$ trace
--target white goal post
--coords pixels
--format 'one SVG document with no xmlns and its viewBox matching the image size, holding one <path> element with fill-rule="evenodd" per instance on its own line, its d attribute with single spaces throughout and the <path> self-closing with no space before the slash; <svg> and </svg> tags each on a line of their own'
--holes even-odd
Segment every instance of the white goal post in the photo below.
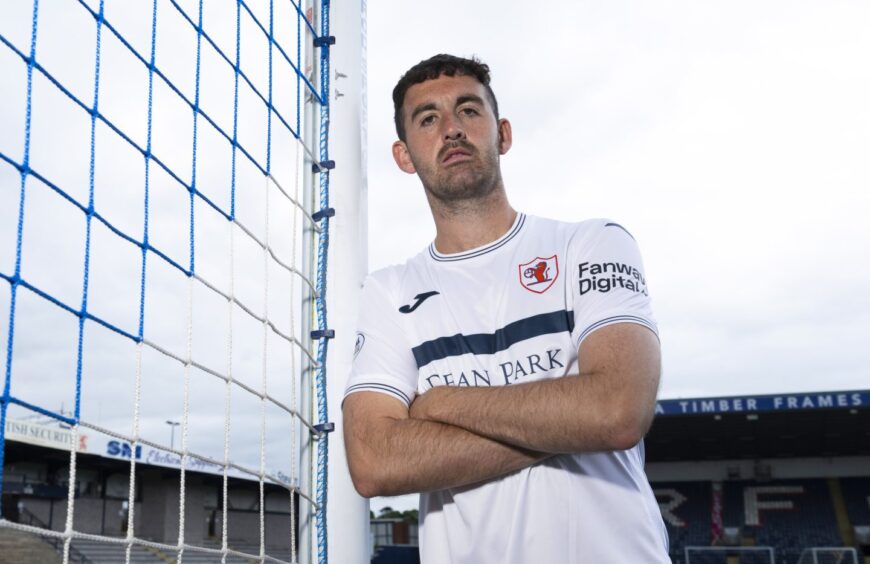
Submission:
<svg viewBox="0 0 870 564">
<path fill-rule="evenodd" d="M 330 50 L 331 78 L 330 82 L 331 116 L 330 159 L 335 159 L 336 167 L 330 174 L 331 205 L 335 210 L 330 238 L 327 301 L 330 309 L 329 324 L 335 331 L 335 339 L 329 350 L 327 362 L 327 388 L 329 419 L 336 424 L 329 443 L 329 457 L 327 519 L 329 561 L 343 564 L 368 564 L 371 558 L 370 547 L 369 502 L 357 494 L 350 479 L 342 437 L 341 404 L 354 349 L 359 290 L 368 271 L 367 251 L 366 96 L 366 0 L 333 4 L 330 33 L 337 38 Z"/>
</svg>

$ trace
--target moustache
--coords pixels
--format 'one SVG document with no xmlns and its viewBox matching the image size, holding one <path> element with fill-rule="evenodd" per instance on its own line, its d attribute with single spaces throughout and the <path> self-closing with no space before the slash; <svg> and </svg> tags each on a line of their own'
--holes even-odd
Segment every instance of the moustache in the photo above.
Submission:
<svg viewBox="0 0 870 564">
<path fill-rule="evenodd" d="M 443 160 L 447 152 L 454 149 L 462 149 L 473 155 L 477 152 L 473 145 L 465 141 L 455 141 L 445 144 L 439 152 L 438 156 L 438 160 L 441 161 Z"/>
</svg>

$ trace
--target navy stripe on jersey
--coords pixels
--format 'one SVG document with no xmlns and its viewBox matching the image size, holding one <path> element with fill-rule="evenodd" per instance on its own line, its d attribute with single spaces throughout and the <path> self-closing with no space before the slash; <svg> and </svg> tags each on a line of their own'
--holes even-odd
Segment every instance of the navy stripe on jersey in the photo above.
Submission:
<svg viewBox="0 0 870 564">
<path fill-rule="evenodd" d="M 442 262 L 450 262 L 468 259 L 483 255 L 496 250 L 504 245 L 516 236 L 523 226 L 526 218 L 525 214 L 519 214 L 519 217 L 512 229 L 504 236 L 490 245 L 470 252 L 451 255 L 444 255 L 440 254 L 435 250 L 434 243 L 430 244 L 429 249 L 429 254 L 434 260 Z"/>
<path fill-rule="evenodd" d="M 599 320 L 588 327 L 579 335 L 578 343 L 582 342 L 590 333 L 604 326 L 617 323 L 625 322 L 636 323 L 644 326 L 650 329 L 658 337 L 657 328 L 648 320 L 639 316 L 627 315 L 619 315 Z"/>
<path fill-rule="evenodd" d="M 492 333 L 486 333 L 467 335 L 460 334 L 443 337 L 422 343 L 412 349 L 418 369 L 434 361 L 470 353 L 478 355 L 493 354 L 507 349 L 514 344 L 539 336 L 573 331 L 574 325 L 573 311 L 560 310 L 549 313 L 540 314 L 515 321 Z"/>
<path fill-rule="evenodd" d="M 622 230 L 627 234 L 633 239 L 634 239 L 633 235 L 625 228 L 619 224 L 614 222 L 610 222 L 605 224 L 605 227 L 616 227 Z"/>
<path fill-rule="evenodd" d="M 397 397 L 399 399 L 407 404 L 411 404 L 411 399 L 403 392 L 397 388 L 386 384 L 378 383 L 361 383 L 348 387 L 345 391 L 345 397 L 353 392 L 368 390 L 376 390 L 386 392 Z"/>
</svg>

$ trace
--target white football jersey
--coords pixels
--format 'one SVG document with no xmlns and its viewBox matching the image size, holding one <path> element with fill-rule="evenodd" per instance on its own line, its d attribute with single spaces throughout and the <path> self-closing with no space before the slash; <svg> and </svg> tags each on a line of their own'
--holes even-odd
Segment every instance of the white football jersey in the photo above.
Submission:
<svg viewBox="0 0 870 564">
<path fill-rule="evenodd" d="M 570 224 L 519 214 L 510 230 L 495 242 L 473 250 L 451 255 L 440 254 L 433 245 L 404 264 L 370 274 L 363 289 L 355 360 L 345 394 L 372 390 L 390 395 L 407 405 L 434 386 L 501 386 L 577 374 L 579 344 L 594 330 L 615 323 L 638 323 L 656 332 L 641 258 L 633 237 L 617 223 L 599 219 Z M 643 442 L 630 450 L 611 452 L 590 452 L 555 456 L 528 468 L 481 484 L 421 494 L 420 523 L 421 556 L 423 564 L 540 564 L 669 563 L 667 534 L 657 503 L 644 472 Z"/>
</svg>

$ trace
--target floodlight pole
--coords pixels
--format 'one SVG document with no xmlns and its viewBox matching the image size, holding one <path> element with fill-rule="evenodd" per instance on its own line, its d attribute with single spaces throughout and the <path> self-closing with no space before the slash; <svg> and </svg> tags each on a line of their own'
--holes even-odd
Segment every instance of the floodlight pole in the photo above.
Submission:
<svg viewBox="0 0 870 564">
<path fill-rule="evenodd" d="M 170 449 L 174 451 L 174 432 L 176 427 L 180 425 L 180 422 L 173 421 L 169 420 L 166 420 L 165 423 L 170 426 L 171 430 L 171 434 Z"/>
</svg>

